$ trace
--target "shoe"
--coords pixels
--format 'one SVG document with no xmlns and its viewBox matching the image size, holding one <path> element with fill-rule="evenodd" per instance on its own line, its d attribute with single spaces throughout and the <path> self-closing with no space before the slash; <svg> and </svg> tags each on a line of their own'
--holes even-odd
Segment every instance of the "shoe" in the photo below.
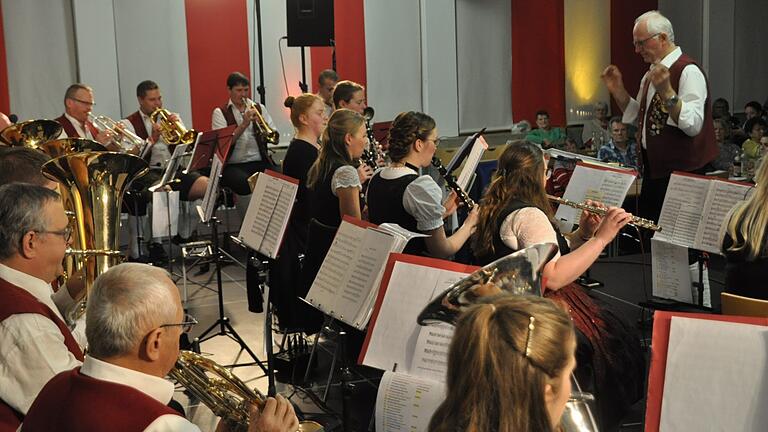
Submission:
<svg viewBox="0 0 768 432">
<path fill-rule="evenodd" d="M 149 253 L 149 258 L 151 262 L 156 264 L 161 263 L 167 262 L 168 256 L 165 251 L 162 245 L 158 243 L 151 243 L 148 247 Z"/>
</svg>

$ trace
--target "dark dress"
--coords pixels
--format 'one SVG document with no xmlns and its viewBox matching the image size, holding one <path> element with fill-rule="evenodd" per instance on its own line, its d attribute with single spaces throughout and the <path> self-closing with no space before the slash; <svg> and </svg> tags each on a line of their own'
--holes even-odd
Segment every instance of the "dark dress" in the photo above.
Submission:
<svg viewBox="0 0 768 432">
<path fill-rule="evenodd" d="M 271 269 L 270 280 L 270 294 L 280 326 L 285 329 L 294 330 L 305 329 L 316 326 L 317 313 L 298 298 L 306 295 L 305 287 L 300 277 L 302 268 L 301 256 L 306 253 L 306 249 L 310 217 L 309 195 L 306 185 L 308 171 L 317 158 L 319 150 L 308 142 L 298 139 L 292 139 L 284 159 L 282 167 L 283 173 L 300 181 L 297 196 L 279 253 Z"/>
<path fill-rule="evenodd" d="M 564 306 L 571 316 L 577 332 L 577 367 L 574 372 L 583 391 L 592 393 L 596 399 L 597 415 L 601 430 L 615 430 L 631 405 L 644 397 L 645 362 L 638 335 L 630 326 L 609 309 L 608 305 L 593 296 L 580 285 L 574 282 L 557 290 L 547 290 L 544 296 Z M 505 209 L 495 223 L 494 254 L 476 257 L 482 266 L 515 251 L 504 244 L 500 236 L 500 228 L 507 216 L 516 210 L 534 206 L 514 199 Z M 566 241 L 554 224 L 561 256 L 568 253 L 570 249 Z"/>
<path fill-rule="evenodd" d="M 758 299 L 768 300 L 768 256 L 762 256 L 753 261 L 748 261 L 743 253 L 729 251 L 726 249 L 733 245 L 733 241 L 726 231 L 723 242 L 722 249 L 726 258 L 725 277 L 725 287 L 724 291 L 730 293 L 741 296 Z M 763 238 L 763 250 L 765 250 L 766 237 Z"/>
</svg>

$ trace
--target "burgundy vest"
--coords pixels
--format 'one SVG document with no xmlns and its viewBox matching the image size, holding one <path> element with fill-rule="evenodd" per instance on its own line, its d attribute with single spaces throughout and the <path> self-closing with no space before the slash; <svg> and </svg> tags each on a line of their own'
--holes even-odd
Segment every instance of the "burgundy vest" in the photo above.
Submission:
<svg viewBox="0 0 768 432">
<path fill-rule="evenodd" d="M 259 134 L 257 133 L 256 126 L 252 125 L 254 132 L 254 136 L 257 136 L 256 140 L 261 157 L 262 161 L 269 162 L 273 165 L 275 164 L 268 152 L 267 144 L 258 138 Z M 220 108 L 228 126 L 237 125 L 236 119 L 235 119 L 233 111 L 233 106 L 228 103 L 220 107 Z M 262 111 L 261 105 L 257 104 L 255 105 L 260 114 Z M 230 152 L 231 155 L 231 149 Z"/>
<path fill-rule="evenodd" d="M 0 318 L 0 322 L 15 314 L 34 313 L 45 316 L 56 324 L 62 333 L 66 347 L 78 360 L 83 361 L 83 353 L 65 323 L 47 306 L 39 301 L 30 293 L 0 278 Z M 15 431 L 18 426 L 24 418 L 23 414 L 19 413 L 0 399 L 0 432 Z"/>
<path fill-rule="evenodd" d="M 145 140 L 149 138 L 149 135 L 139 111 L 136 111 L 127 117 L 126 119 L 129 120 L 133 127 L 136 134 L 141 138 Z"/>
<path fill-rule="evenodd" d="M 67 137 L 74 138 L 83 138 L 77 131 L 72 123 L 68 120 L 64 114 L 54 120 L 58 122 L 63 128 L 67 135 Z"/>
<path fill-rule="evenodd" d="M 97 379 L 81 374 L 79 367 L 72 370 L 63 372 L 51 379 L 43 388 L 31 406 L 24 421 L 22 431 L 107 431 L 111 430 L 128 431 L 142 431 L 160 416 L 170 414 L 179 415 L 179 413 L 140 391 L 131 387 Z"/>
<path fill-rule="evenodd" d="M 645 129 L 648 164 L 646 171 L 653 180 L 670 176 L 673 171 L 692 171 L 703 167 L 717 157 L 719 150 L 714 138 L 714 130 L 711 109 L 711 100 L 708 82 L 707 80 L 707 97 L 705 101 L 703 125 L 700 133 L 692 137 L 687 135 L 679 128 L 668 125 L 664 121 L 664 126 L 659 134 L 652 136 L 650 132 L 650 122 L 645 117 L 643 125 Z M 690 56 L 684 54 L 669 68 L 671 86 L 677 93 L 682 72 L 686 66 L 691 65 L 701 69 Z M 641 117 L 646 115 L 647 92 L 643 92 L 641 103 Z"/>
</svg>

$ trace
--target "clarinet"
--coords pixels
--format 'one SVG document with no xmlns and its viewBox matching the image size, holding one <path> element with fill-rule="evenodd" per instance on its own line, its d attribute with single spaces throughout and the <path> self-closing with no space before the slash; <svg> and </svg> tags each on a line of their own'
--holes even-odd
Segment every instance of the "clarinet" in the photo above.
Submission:
<svg viewBox="0 0 768 432">
<path fill-rule="evenodd" d="M 468 210 L 472 210 L 476 204 L 461 187 L 457 182 L 455 177 L 453 174 L 449 174 L 439 158 L 435 156 L 432 159 L 431 164 L 438 169 L 439 173 L 446 183 L 449 188 L 453 190 L 464 207 Z"/>
<path fill-rule="evenodd" d="M 367 149 L 368 157 L 373 161 L 373 165 L 367 162 L 374 169 L 378 168 L 378 160 L 383 159 L 383 156 L 379 149 L 379 144 L 375 137 L 371 124 L 371 121 L 374 115 L 374 109 L 371 107 L 365 107 L 363 114 L 365 121 L 367 136 L 369 140 L 369 149 Z"/>
<path fill-rule="evenodd" d="M 370 167 L 375 171 L 378 167 L 377 163 L 377 159 L 375 155 L 367 149 L 364 149 L 362 154 L 360 157 L 360 161 Z"/>
</svg>

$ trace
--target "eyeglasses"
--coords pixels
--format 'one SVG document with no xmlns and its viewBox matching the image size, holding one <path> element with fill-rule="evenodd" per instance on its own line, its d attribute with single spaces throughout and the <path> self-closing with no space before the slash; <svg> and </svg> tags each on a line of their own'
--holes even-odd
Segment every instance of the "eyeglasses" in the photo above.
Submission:
<svg viewBox="0 0 768 432">
<path fill-rule="evenodd" d="M 437 148 L 440 145 L 442 138 L 439 137 L 434 139 L 428 138 L 423 138 L 421 139 L 425 142 L 432 141 L 435 145 Z"/>
<path fill-rule="evenodd" d="M 633 44 L 635 48 L 642 48 L 646 42 L 660 35 L 661 34 L 660 32 L 652 35 L 647 38 L 637 41 L 633 41 Z"/>
<path fill-rule="evenodd" d="M 89 101 L 85 101 L 80 99 L 74 98 L 69 98 L 71 99 L 82 104 L 92 107 L 95 106 L 95 102 Z"/>
<path fill-rule="evenodd" d="M 35 232 L 43 234 L 52 234 L 62 236 L 62 238 L 66 241 L 64 242 L 69 242 L 70 239 L 73 231 L 71 226 L 67 226 L 65 229 L 58 231 L 53 231 L 43 230 L 35 231 Z"/>
<path fill-rule="evenodd" d="M 188 333 L 192 329 L 194 325 L 198 324 L 198 320 L 189 314 L 185 314 L 184 321 L 180 323 L 169 324 L 165 324 L 158 326 L 161 328 L 165 327 L 182 326 L 182 333 Z"/>
</svg>

